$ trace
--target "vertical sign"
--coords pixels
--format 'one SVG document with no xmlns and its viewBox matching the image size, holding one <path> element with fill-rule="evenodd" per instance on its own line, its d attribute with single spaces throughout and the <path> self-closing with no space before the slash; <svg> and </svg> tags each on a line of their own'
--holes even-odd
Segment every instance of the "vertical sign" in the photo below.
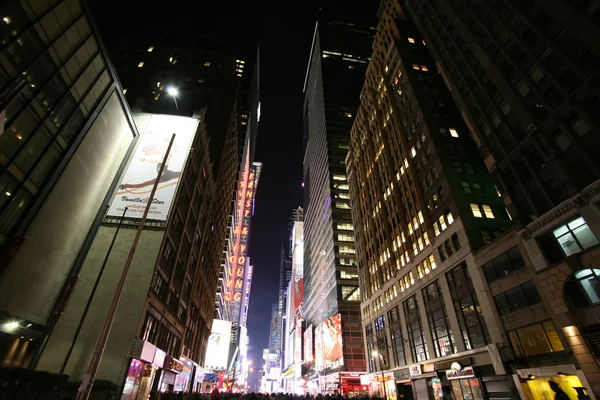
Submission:
<svg viewBox="0 0 600 400">
<path fill-rule="evenodd" d="M 226 291 L 224 295 L 225 301 L 232 302 L 239 304 L 242 299 L 242 294 L 247 256 L 249 237 L 250 222 L 254 195 L 256 171 L 254 165 L 247 171 L 243 171 L 240 176 L 236 198 L 236 224 L 233 231 L 234 235 L 234 243 L 232 246 L 232 253 L 229 258 L 228 263 L 228 275 L 226 283 Z"/>
</svg>

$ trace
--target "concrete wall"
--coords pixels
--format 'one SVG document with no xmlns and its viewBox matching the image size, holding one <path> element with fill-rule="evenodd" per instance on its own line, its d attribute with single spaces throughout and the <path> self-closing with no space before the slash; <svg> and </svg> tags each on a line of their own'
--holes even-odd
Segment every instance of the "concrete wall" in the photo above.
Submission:
<svg viewBox="0 0 600 400">
<path fill-rule="evenodd" d="M 119 384 L 125 372 L 126 355 L 131 341 L 136 335 L 138 326 L 143 320 L 143 312 L 157 257 L 165 231 L 145 230 L 142 234 L 130 268 L 116 316 L 97 378 L 109 380 Z M 75 331 L 115 231 L 116 227 L 102 226 L 98 232 L 83 265 L 80 275 L 70 299 L 54 330 L 36 369 L 54 372 L 59 371 L 71 343 Z M 70 375 L 71 382 L 79 380 L 89 361 L 91 354 L 109 307 L 136 232 L 136 230 L 121 228 L 89 312 L 65 372 Z"/>
<path fill-rule="evenodd" d="M 45 324 L 69 274 L 76 258 L 101 207 L 104 199 L 134 137 L 134 134 L 115 90 L 85 136 L 31 224 L 25 234 L 25 241 L 3 274 L 0 284 L 0 302 L 3 306 L 3 310 L 41 324 Z"/>
</svg>

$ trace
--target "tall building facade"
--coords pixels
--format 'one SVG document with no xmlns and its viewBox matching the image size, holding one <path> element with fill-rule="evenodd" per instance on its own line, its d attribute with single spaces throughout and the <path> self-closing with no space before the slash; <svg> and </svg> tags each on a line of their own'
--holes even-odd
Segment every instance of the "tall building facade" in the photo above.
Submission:
<svg viewBox="0 0 600 400">
<path fill-rule="evenodd" d="M 139 136 L 114 71 L 87 8 L 79 1 L 8 1 L 2 7 L 0 86 L 2 110 L 2 129 L 0 135 L 0 358 L 2 367 L 35 367 L 45 340 L 60 317 L 78 279 L 83 260 L 97 231 L 118 183 L 118 179 Z"/>
<path fill-rule="evenodd" d="M 512 223 L 464 122 L 413 23 L 405 18 L 397 2 L 384 2 L 357 114 L 351 130 L 351 142 L 347 162 L 362 302 L 362 318 L 366 351 L 373 391 L 390 396 L 439 399 L 447 392 L 453 392 L 456 398 L 482 399 L 499 395 L 518 398 L 514 382 L 502 362 L 501 354 L 509 345 L 494 307 L 494 300 L 487 292 L 487 283 L 480 273 L 473 253 L 511 227 Z"/>
<path fill-rule="evenodd" d="M 597 256 L 600 233 L 600 214 L 598 189 L 600 172 L 600 121 L 596 110 L 600 102 L 597 79 L 600 69 L 600 49 L 595 38 L 600 32 L 597 3 L 584 1 L 495 1 L 475 4 L 464 2 L 402 1 L 408 16 L 415 22 L 465 119 L 489 170 L 495 179 L 504 201 L 516 222 L 516 232 L 522 239 L 521 249 L 538 290 L 566 350 L 557 356 L 551 345 L 531 350 L 526 338 L 534 329 L 526 324 L 505 323 L 513 341 L 516 359 L 514 369 L 523 387 L 527 387 L 528 367 L 532 366 L 528 356 L 535 353 L 537 359 L 536 366 L 544 366 L 534 375 L 544 380 L 556 380 L 558 373 L 568 368 L 584 371 L 592 391 L 598 396 L 600 392 L 599 344 L 600 319 L 593 310 L 598 304 L 598 295 L 590 287 L 600 285 L 595 263 L 589 261 Z M 498 255 L 496 262 L 484 264 L 487 280 L 504 289 L 493 292 L 500 300 L 506 289 L 517 290 L 516 273 L 494 276 L 495 265 L 504 259 Z M 515 312 L 499 306 L 504 319 L 512 320 Z M 564 354 L 571 351 L 575 354 L 575 359 Z"/>
<path fill-rule="evenodd" d="M 358 107 L 360 90 L 371 51 L 373 32 L 369 23 L 364 23 L 331 19 L 321 16 L 316 24 L 304 87 L 304 183 L 305 187 L 304 198 L 305 222 L 304 273 L 305 291 L 304 304 L 306 324 L 319 329 L 335 315 L 338 322 L 341 314 L 341 340 L 343 344 L 343 354 L 332 354 L 331 358 L 317 357 L 311 367 L 309 379 L 314 391 L 322 392 L 326 389 L 323 377 L 330 376 L 330 380 L 346 371 L 365 371 L 366 367 L 360 327 L 360 293 L 353 240 L 348 188 L 344 163 L 349 144 L 349 136 L 352 120 Z M 321 340 L 320 336 L 315 334 L 315 339 Z"/>
<path fill-rule="evenodd" d="M 278 357 L 280 361 L 280 366 L 283 366 L 283 361 L 285 357 L 285 337 L 284 333 L 286 317 L 286 291 L 291 271 L 290 264 L 290 260 L 286 253 L 283 243 L 282 242 L 280 250 L 280 266 L 279 277 L 278 300 L 278 330 L 273 342 L 276 342 L 273 347 L 278 348 Z"/>
</svg>

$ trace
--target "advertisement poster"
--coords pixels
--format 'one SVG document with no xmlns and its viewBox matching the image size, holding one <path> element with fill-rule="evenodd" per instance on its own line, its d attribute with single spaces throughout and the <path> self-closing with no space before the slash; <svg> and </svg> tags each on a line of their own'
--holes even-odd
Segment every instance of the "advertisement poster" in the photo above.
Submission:
<svg viewBox="0 0 600 400">
<path fill-rule="evenodd" d="M 313 349 L 313 328 L 312 323 L 311 325 L 307 327 L 306 331 L 304 333 L 304 362 L 307 364 L 312 363 L 314 360 Z"/>
<path fill-rule="evenodd" d="M 315 345 L 315 367 L 318 371 L 323 368 L 323 342 L 322 329 L 323 325 L 321 322 L 315 329 L 314 335 Z"/>
<path fill-rule="evenodd" d="M 323 347 L 323 358 L 325 367 L 335 367 L 343 365 L 343 353 L 341 325 L 341 314 L 336 314 L 323 321 L 322 327 Z"/>
<path fill-rule="evenodd" d="M 148 118 L 142 116 L 138 125 L 141 135 L 130 163 L 123 177 L 107 214 L 111 216 L 122 216 L 124 208 L 128 206 L 127 217 L 136 218 L 142 217 L 151 192 L 173 133 L 177 134 L 166 162 L 148 215 L 148 219 L 166 221 L 171 204 L 175 195 L 178 183 L 198 125 L 198 119 L 187 117 L 157 114 L 150 114 Z"/>
<path fill-rule="evenodd" d="M 232 322 L 228 321 L 215 319 L 213 322 L 211 333 L 208 339 L 204 367 L 209 369 L 218 370 L 227 369 L 228 365 L 227 365 L 230 342 Z"/>
<path fill-rule="evenodd" d="M 296 324 L 295 330 L 294 351 L 294 364 L 303 362 L 302 361 L 302 321 L 297 319 Z"/>
</svg>

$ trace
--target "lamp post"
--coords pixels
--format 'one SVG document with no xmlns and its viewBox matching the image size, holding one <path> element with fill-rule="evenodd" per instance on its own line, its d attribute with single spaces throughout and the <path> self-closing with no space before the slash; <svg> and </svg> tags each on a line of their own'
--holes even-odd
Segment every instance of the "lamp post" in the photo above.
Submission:
<svg viewBox="0 0 600 400">
<path fill-rule="evenodd" d="M 171 86 L 167 88 L 167 92 L 169 95 L 173 97 L 176 107 L 177 110 L 179 111 L 177 100 L 178 93 L 178 89 L 172 86 Z"/>
<path fill-rule="evenodd" d="M 380 369 L 381 374 L 382 384 L 381 382 L 383 388 L 384 400 L 387 400 L 387 393 L 385 377 L 383 370 L 383 356 L 377 351 L 379 350 L 373 350 L 372 353 L 372 357 L 378 357 L 379 355 L 380 361 L 380 365 L 381 371 Z"/>
</svg>

